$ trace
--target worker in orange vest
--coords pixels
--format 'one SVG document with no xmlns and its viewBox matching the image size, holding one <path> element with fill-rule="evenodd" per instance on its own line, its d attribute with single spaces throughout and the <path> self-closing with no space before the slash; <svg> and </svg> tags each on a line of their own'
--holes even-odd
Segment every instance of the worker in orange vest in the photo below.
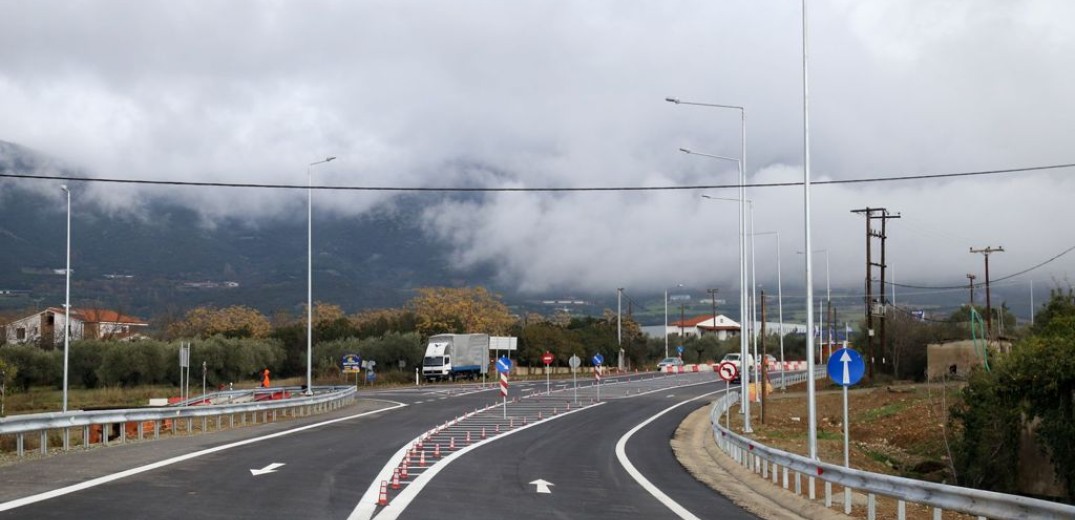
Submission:
<svg viewBox="0 0 1075 520">
<path fill-rule="evenodd" d="M 264 388 L 270 387 L 270 372 L 268 368 L 265 368 L 262 373 L 262 382 L 261 386 Z"/>
</svg>

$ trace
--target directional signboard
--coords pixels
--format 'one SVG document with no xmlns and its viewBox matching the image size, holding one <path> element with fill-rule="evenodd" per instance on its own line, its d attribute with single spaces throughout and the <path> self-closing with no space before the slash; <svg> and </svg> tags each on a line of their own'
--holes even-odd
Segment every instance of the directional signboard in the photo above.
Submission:
<svg viewBox="0 0 1075 520">
<path fill-rule="evenodd" d="M 738 370 L 734 364 L 730 362 L 723 362 L 718 365 L 718 374 L 722 380 L 728 382 L 732 381 L 736 377 Z"/>
<path fill-rule="evenodd" d="M 681 344 L 676 347 L 678 355 L 682 356 L 683 352 L 684 352 L 684 348 Z"/>
<path fill-rule="evenodd" d="M 361 355 L 350 353 L 342 355 L 341 364 L 344 372 L 358 372 L 362 367 Z"/>
<path fill-rule="evenodd" d="M 599 366 L 603 364 L 604 360 L 604 358 L 602 354 L 598 353 L 593 356 L 592 361 L 595 366 Z"/>
<path fill-rule="evenodd" d="M 507 374 L 508 372 L 512 372 L 512 360 L 508 359 L 507 360 L 507 356 L 503 356 L 497 360 L 497 372 L 503 374 Z"/>
<path fill-rule="evenodd" d="M 547 366 L 551 364 L 554 360 L 554 356 L 553 354 L 549 352 L 545 352 L 542 357 L 542 359 L 543 363 Z"/>
<path fill-rule="evenodd" d="M 863 377 L 865 370 L 865 364 L 860 354 L 854 350 L 847 348 L 843 348 L 834 352 L 831 356 L 827 364 L 827 371 L 831 380 L 838 385 L 845 386 L 852 386 L 858 383 Z"/>
</svg>

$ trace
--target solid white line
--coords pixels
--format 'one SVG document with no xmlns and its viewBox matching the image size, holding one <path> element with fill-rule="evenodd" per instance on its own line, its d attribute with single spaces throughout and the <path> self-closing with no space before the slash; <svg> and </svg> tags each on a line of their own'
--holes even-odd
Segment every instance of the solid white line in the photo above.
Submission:
<svg viewBox="0 0 1075 520">
<path fill-rule="evenodd" d="M 389 407 L 308 425 L 259 437 L 252 438 L 195 452 L 171 458 L 146 465 L 107 475 L 69 486 L 21 498 L 0 504 L 0 512 L 14 509 L 104 484 L 163 467 L 210 454 L 241 446 L 281 437 L 295 433 L 382 412 L 398 409 L 409 405 L 393 401 L 386 401 L 397 405 Z"/>
<path fill-rule="evenodd" d="M 667 408 L 634 427 L 620 438 L 616 445 L 615 451 L 618 460 L 631 477 L 659 501 L 683 520 L 701 520 L 691 513 L 655 486 L 636 469 L 626 456 L 625 447 L 628 440 L 638 431 L 658 418 L 674 409 L 699 399 L 725 391 L 721 390 L 700 395 Z"/>
<path fill-rule="evenodd" d="M 473 450 L 484 445 L 532 427 L 542 425 L 549 421 L 579 412 L 588 410 L 606 403 L 600 402 L 582 408 L 578 408 L 522 426 L 475 443 L 450 454 L 433 465 L 423 472 L 391 501 L 389 505 L 384 507 L 375 518 L 379 520 L 395 520 L 417 496 L 420 491 L 443 469 L 456 459 Z M 365 520 L 372 517 L 359 515 L 367 514 L 368 509 L 360 503 L 348 518 L 348 520 Z M 405 450 L 410 446 L 408 445 L 401 449 Z M 360 514 L 359 508 L 364 509 Z M 379 486 L 379 481 L 374 483 Z"/>
</svg>

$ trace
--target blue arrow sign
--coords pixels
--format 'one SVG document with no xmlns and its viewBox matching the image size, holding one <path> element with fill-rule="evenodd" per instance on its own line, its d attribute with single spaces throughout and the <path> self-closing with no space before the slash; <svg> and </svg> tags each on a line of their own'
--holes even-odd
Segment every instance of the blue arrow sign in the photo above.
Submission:
<svg viewBox="0 0 1075 520">
<path fill-rule="evenodd" d="M 678 354 L 682 355 L 684 351 L 684 347 L 682 345 L 678 345 L 680 346 L 677 346 L 677 350 Z"/>
<path fill-rule="evenodd" d="M 827 364 L 827 371 L 831 380 L 838 385 L 845 386 L 852 386 L 861 381 L 865 371 L 865 364 L 860 354 L 854 350 L 847 348 L 843 348 L 834 352 L 831 356 Z"/>
<path fill-rule="evenodd" d="M 595 366 L 599 366 L 603 364 L 604 360 L 604 357 L 599 353 L 598 353 L 593 356 L 592 361 Z"/>
<path fill-rule="evenodd" d="M 496 368 L 498 373 L 505 374 L 509 373 L 511 369 L 512 363 L 510 359 L 505 355 L 498 359 L 496 363 Z"/>
</svg>

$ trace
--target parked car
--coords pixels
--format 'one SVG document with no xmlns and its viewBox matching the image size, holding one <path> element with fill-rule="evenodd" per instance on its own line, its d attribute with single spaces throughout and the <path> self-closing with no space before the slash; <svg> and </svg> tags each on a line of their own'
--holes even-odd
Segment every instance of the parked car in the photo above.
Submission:
<svg viewBox="0 0 1075 520">
<path fill-rule="evenodd" d="M 677 357 L 667 357 L 660 361 L 657 365 L 657 370 L 659 371 L 666 367 L 676 367 L 681 366 L 684 364 L 681 358 Z"/>
</svg>

